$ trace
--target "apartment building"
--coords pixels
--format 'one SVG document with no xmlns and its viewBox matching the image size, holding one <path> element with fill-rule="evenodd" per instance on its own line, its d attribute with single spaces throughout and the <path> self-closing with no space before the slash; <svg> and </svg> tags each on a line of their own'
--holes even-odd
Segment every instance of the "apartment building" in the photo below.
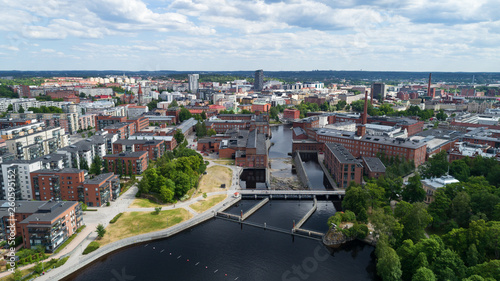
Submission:
<svg viewBox="0 0 500 281">
<path fill-rule="evenodd" d="M 55 152 L 58 149 L 69 145 L 69 136 L 65 134 L 64 130 L 59 127 L 54 128 L 50 128 L 25 135 L 20 135 L 6 140 L 7 150 L 11 153 L 18 159 L 31 160 L 47 154 Z"/>
<path fill-rule="evenodd" d="M 94 177 L 90 179 L 86 179 L 83 184 L 79 190 L 78 196 L 79 200 L 85 202 L 89 206 L 93 207 L 97 207 L 104 206 L 108 202 L 113 201 L 117 199 L 120 193 L 121 189 L 119 177 L 113 173 L 106 173 Z"/>
<path fill-rule="evenodd" d="M 19 119 L 17 118 L 36 119 L 45 123 L 46 127 L 60 127 L 64 129 L 65 133 L 72 134 L 76 133 L 79 129 L 79 113 L 11 113 L 9 118 Z"/>
<path fill-rule="evenodd" d="M 95 124 L 95 130 L 98 131 L 102 130 L 106 127 L 110 125 L 112 125 L 116 123 L 126 122 L 127 118 L 124 116 L 120 116 L 100 115 L 96 115 Z"/>
<path fill-rule="evenodd" d="M 32 172 L 30 175 L 31 179 L 32 191 L 35 200 L 40 200 L 44 201 L 52 199 L 58 201 L 62 200 L 69 201 L 78 201 L 78 189 L 86 179 L 87 171 L 73 168 L 65 168 L 63 169 L 44 169 Z"/>
<path fill-rule="evenodd" d="M 96 114 L 93 114 L 89 113 L 84 115 L 79 116 L 79 129 L 82 130 L 87 130 L 91 128 L 95 128 L 96 124 L 95 123 L 96 118 Z"/>
<path fill-rule="evenodd" d="M 0 137 L 5 140 L 16 138 L 20 136 L 24 136 L 32 134 L 36 132 L 39 132 L 44 130 L 46 125 L 42 122 L 34 122 L 29 124 L 17 126 L 13 126 L 1 129 L 0 132 Z"/>
<path fill-rule="evenodd" d="M 135 133 L 135 126 L 137 126 L 133 123 L 123 122 L 119 123 L 117 123 L 110 125 L 106 126 L 103 130 L 108 132 L 109 133 L 113 134 L 117 134 L 119 139 L 127 139 L 132 135 Z"/>
<path fill-rule="evenodd" d="M 107 165 L 107 170 L 115 173 L 125 175 L 134 174 L 138 175 L 143 173 L 147 169 L 148 163 L 148 151 L 137 151 L 135 152 L 124 152 L 117 154 L 109 154 L 103 157 L 104 161 L 104 165 Z"/>
<path fill-rule="evenodd" d="M 90 166 L 95 156 L 102 157 L 107 153 L 108 149 L 108 145 L 107 140 L 100 136 L 92 136 L 92 138 L 86 139 L 62 148 L 56 151 L 57 154 L 65 154 L 72 168 L 82 168 L 83 160 Z"/>
<path fill-rule="evenodd" d="M 7 199 L 8 189 L 10 188 L 14 188 L 15 198 L 19 200 L 32 200 L 35 198 L 32 189 L 30 177 L 30 173 L 34 171 L 40 170 L 42 167 L 42 161 L 39 159 L 35 159 L 31 160 L 17 160 L 7 161 L 1 164 L 2 172 L 2 188 L 0 194 L 0 199 Z"/>
<path fill-rule="evenodd" d="M 156 160 L 164 154 L 165 150 L 165 145 L 163 140 L 135 140 L 129 139 L 127 140 L 119 140 L 113 143 L 113 153 L 116 154 L 123 152 L 127 152 L 146 151 L 148 152 L 148 158 L 151 160 Z"/>
</svg>

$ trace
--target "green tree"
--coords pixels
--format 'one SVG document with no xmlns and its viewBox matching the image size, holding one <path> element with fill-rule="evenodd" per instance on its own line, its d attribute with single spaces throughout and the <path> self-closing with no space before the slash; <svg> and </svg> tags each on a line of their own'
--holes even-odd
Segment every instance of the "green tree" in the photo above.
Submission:
<svg viewBox="0 0 500 281">
<path fill-rule="evenodd" d="M 400 223 L 403 224 L 403 239 L 410 239 L 415 242 L 418 242 L 420 239 L 425 238 L 425 229 L 432 221 L 432 217 L 428 214 L 426 209 L 427 207 L 425 203 L 421 202 L 410 204 L 403 201 L 396 206 L 395 215 L 400 218 Z"/>
<path fill-rule="evenodd" d="M 470 196 L 464 191 L 458 193 L 452 201 L 452 215 L 455 220 L 459 226 L 464 227 L 468 226 L 470 219 L 471 215 Z"/>
<path fill-rule="evenodd" d="M 201 138 L 207 135 L 207 129 L 204 122 L 198 122 L 195 126 L 196 136 L 199 138 Z"/>
<path fill-rule="evenodd" d="M 217 133 L 214 129 L 210 129 L 207 131 L 207 135 L 210 136 L 216 135 Z"/>
<path fill-rule="evenodd" d="M 80 169 L 83 169 L 88 171 L 89 169 L 89 167 L 86 159 L 82 157 L 80 157 Z"/>
<path fill-rule="evenodd" d="M 426 194 L 424 189 L 422 188 L 422 184 L 420 178 L 418 174 L 414 176 L 409 178 L 408 183 L 404 189 L 403 188 L 402 194 L 403 200 L 404 200 L 411 203 L 416 202 L 422 202 L 425 198 Z"/>
<path fill-rule="evenodd" d="M 429 158 L 428 162 L 426 164 L 421 166 L 421 173 L 424 178 L 439 177 L 444 176 L 447 172 L 449 167 L 449 163 L 447 159 L 447 152 L 444 150 Z"/>
<path fill-rule="evenodd" d="M 121 160 L 119 158 L 116 162 L 115 166 L 115 170 L 117 174 L 119 174 L 120 179 L 122 177 L 124 173 L 123 172 L 123 164 Z"/>
<path fill-rule="evenodd" d="M 177 129 L 174 135 L 174 139 L 175 138 L 177 143 L 180 144 L 184 141 L 184 135 L 180 129 Z"/>
<path fill-rule="evenodd" d="M 105 235 L 106 231 L 103 225 L 102 224 L 98 224 L 97 228 L 96 226 L 96 231 L 98 235 L 99 238 L 101 238 Z"/>
<path fill-rule="evenodd" d="M 181 108 L 180 112 L 179 113 L 179 118 L 181 122 L 182 122 L 191 118 L 192 116 L 191 112 L 187 109 L 185 108 Z"/>
<path fill-rule="evenodd" d="M 161 211 L 162 207 L 155 207 L 155 213 L 154 211 L 155 215 L 159 215 Z"/>
<path fill-rule="evenodd" d="M 130 160 L 128 160 L 128 174 L 129 178 L 132 178 L 133 172 L 133 168 L 132 161 Z"/>
<path fill-rule="evenodd" d="M 176 100 L 174 100 L 169 104 L 168 108 L 171 108 L 178 107 L 178 104 Z"/>
<path fill-rule="evenodd" d="M 358 218 L 362 210 L 366 211 L 368 204 L 369 192 L 361 186 L 355 185 L 351 185 L 346 189 L 346 193 L 343 201 L 342 202 L 342 207 L 346 210 L 350 210 L 355 213 Z"/>
<path fill-rule="evenodd" d="M 101 159 L 97 154 L 94 158 L 89 170 L 89 173 L 93 174 L 98 175 L 101 173 L 102 165 L 102 161 Z"/>
<path fill-rule="evenodd" d="M 420 267 L 413 276 L 412 279 L 412 281 L 435 281 L 436 279 L 435 275 L 434 275 L 433 271 L 425 267 Z"/>
<path fill-rule="evenodd" d="M 433 226 L 438 227 L 444 224 L 450 219 L 450 215 L 451 201 L 443 189 L 438 189 L 434 194 L 434 201 L 429 205 L 428 210 L 429 214 L 433 217 Z"/>
<path fill-rule="evenodd" d="M 377 270 L 377 274 L 381 277 L 383 281 L 396 281 L 401 280 L 402 272 L 401 267 L 401 263 L 399 257 L 394 249 L 389 246 L 385 243 L 378 243 L 376 250 L 376 254 L 378 258 L 377 264 L 376 266 Z"/>
<path fill-rule="evenodd" d="M 13 110 L 13 105 L 11 104 L 9 104 L 7 110 L 8 112 L 12 112 Z"/>
<path fill-rule="evenodd" d="M 15 281 L 17 281 L 22 280 L 23 274 L 21 271 L 16 269 L 13 273 L 12 275 L 12 279 Z"/>
<path fill-rule="evenodd" d="M 450 168 L 450 174 L 454 176 L 459 181 L 463 182 L 467 181 L 470 176 L 470 169 L 465 160 L 463 159 L 459 159 L 461 160 L 456 160 L 451 163 Z"/>
<path fill-rule="evenodd" d="M 24 106 L 20 106 L 18 112 L 19 113 L 24 113 L 25 111 L 23 107 Z"/>
</svg>

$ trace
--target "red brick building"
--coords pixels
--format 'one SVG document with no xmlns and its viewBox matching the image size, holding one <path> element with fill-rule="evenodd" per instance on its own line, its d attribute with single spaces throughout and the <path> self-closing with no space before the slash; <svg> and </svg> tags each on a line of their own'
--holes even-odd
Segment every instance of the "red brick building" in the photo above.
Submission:
<svg viewBox="0 0 500 281">
<path fill-rule="evenodd" d="M 130 123 L 134 123 L 135 127 L 135 132 L 139 132 L 143 130 L 147 127 L 149 126 L 149 118 L 143 117 L 145 116 L 139 116 L 141 117 L 127 119 L 125 122 Z"/>
<path fill-rule="evenodd" d="M 95 176 L 94 178 L 88 179 L 83 182 L 83 186 L 79 195 L 88 206 L 93 207 L 97 207 L 104 206 L 108 202 L 113 201 L 117 199 L 121 190 L 120 182 L 118 176 L 113 173 L 106 173 Z"/>
<path fill-rule="evenodd" d="M 300 117 L 300 111 L 297 109 L 285 109 L 283 113 L 283 118 L 287 119 L 291 119 L 291 120 L 295 119 L 299 119 Z"/>
<path fill-rule="evenodd" d="M 135 133 L 135 128 L 136 124 L 132 122 L 131 123 L 127 122 L 122 122 L 124 123 L 116 123 L 108 126 L 104 128 L 104 131 L 106 131 L 111 134 L 118 134 L 120 140 L 121 139 L 127 139 L 132 135 Z"/>
<path fill-rule="evenodd" d="M 355 159 L 353 155 L 342 145 L 337 143 L 326 143 L 325 160 L 325 165 L 340 188 L 347 188 L 352 180 L 353 181 L 358 184 L 362 183 L 363 166 L 361 165 L 359 160 Z"/>
<path fill-rule="evenodd" d="M 23 240 L 23 246 L 28 249 L 42 244 L 47 252 L 52 252 L 62 245 L 68 238 L 75 234 L 77 229 L 83 225 L 81 206 L 79 202 L 66 201 L 60 202 L 45 202 L 33 201 L 31 202 L 18 202 L 21 209 L 25 204 L 27 209 L 31 207 L 31 214 L 23 220 L 18 222 L 21 229 Z"/>
<path fill-rule="evenodd" d="M 71 102 L 76 103 L 74 104 L 80 103 L 80 99 L 79 96 L 71 95 L 63 97 L 63 101 L 67 102 Z"/>
<path fill-rule="evenodd" d="M 363 157 L 361 158 L 364 170 L 364 174 L 370 178 L 378 178 L 381 176 L 385 175 L 386 168 L 385 166 L 379 158 L 373 157 Z"/>
<path fill-rule="evenodd" d="M 165 150 L 165 144 L 163 140 L 119 140 L 113 143 L 113 153 L 118 154 L 122 152 L 129 152 L 144 151 L 148 152 L 148 158 L 151 160 L 156 160 L 164 154 Z"/>
<path fill-rule="evenodd" d="M 305 130 L 309 129 L 310 128 L 318 128 L 319 126 L 319 118 L 315 116 L 311 116 L 313 117 L 302 118 L 304 119 L 298 120 L 293 122 L 293 127 L 299 127 Z"/>
<path fill-rule="evenodd" d="M 138 175 L 143 173 L 147 169 L 148 163 L 148 151 L 138 151 L 136 152 L 124 152 L 117 154 L 110 154 L 103 157 L 104 161 L 104 165 L 108 165 L 107 166 L 108 171 L 116 172 L 116 174 L 129 175 L 129 171 L 131 170 L 131 174 L 135 174 Z M 119 169 L 121 165 L 121 170 Z"/>
<path fill-rule="evenodd" d="M 39 200 L 44 201 L 53 199 L 54 200 L 79 201 L 78 194 L 78 190 L 84 181 L 85 179 L 86 171 L 73 168 L 66 168 L 59 170 L 38 170 L 30 174 L 32 190 L 33 195 L 35 200 Z"/>
<path fill-rule="evenodd" d="M 98 131 L 102 130 L 106 127 L 113 124 L 118 123 L 126 122 L 127 120 L 128 119 L 124 116 L 115 116 L 103 115 L 99 115 L 94 118 L 96 118 L 95 122 L 96 126 L 95 128 L 97 132 Z"/>
<path fill-rule="evenodd" d="M 52 91 L 46 92 L 46 95 L 51 97 L 53 99 L 63 99 L 64 97 L 73 96 L 79 96 L 79 95 L 78 91 L 70 90 L 55 90 L 57 91 Z"/>
<path fill-rule="evenodd" d="M 319 106 L 326 102 L 326 98 L 324 97 L 320 97 L 316 95 L 312 96 L 306 97 L 304 99 L 304 102 L 311 103 L 315 103 Z"/>
<path fill-rule="evenodd" d="M 251 106 L 251 111 L 254 112 L 269 112 L 270 108 L 271 108 L 271 104 L 270 103 L 258 102 L 254 102 Z"/>
</svg>

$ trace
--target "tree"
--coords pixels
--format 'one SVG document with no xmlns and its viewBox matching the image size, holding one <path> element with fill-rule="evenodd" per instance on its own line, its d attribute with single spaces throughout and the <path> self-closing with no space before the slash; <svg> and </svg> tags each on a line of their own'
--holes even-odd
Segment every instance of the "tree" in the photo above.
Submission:
<svg viewBox="0 0 500 281">
<path fill-rule="evenodd" d="M 449 163 L 447 159 L 447 152 L 444 150 L 432 156 L 425 165 L 421 166 L 421 173 L 424 178 L 439 177 L 444 176 L 447 172 L 449 167 Z"/>
<path fill-rule="evenodd" d="M 450 174 L 454 176 L 459 181 L 463 182 L 467 181 L 470 176 L 470 169 L 465 160 L 463 159 L 459 159 L 461 160 L 456 160 L 451 163 L 450 168 Z"/>
<path fill-rule="evenodd" d="M 98 235 L 99 238 L 101 238 L 105 235 L 106 231 L 103 225 L 102 224 L 98 224 L 97 228 L 96 226 L 96 231 Z"/>
<path fill-rule="evenodd" d="M 401 280 L 402 272 L 401 267 L 401 263 L 399 257 L 394 249 L 388 246 L 386 242 L 378 243 L 376 250 L 376 254 L 378 258 L 377 266 L 377 274 L 381 277 L 383 281 L 396 281 Z"/>
<path fill-rule="evenodd" d="M 443 109 L 440 109 L 438 113 L 436 114 L 436 118 L 441 121 L 446 121 L 447 117 L 448 117 L 446 113 L 445 113 Z"/>
<path fill-rule="evenodd" d="M 435 275 L 434 275 L 433 271 L 425 267 L 420 267 L 413 276 L 412 279 L 412 281 L 435 281 L 436 279 Z"/>
<path fill-rule="evenodd" d="M 210 129 L 207 131 L 207 135 L 210 136 L 216 135 L 217 133 L 214 129 Z"/>
<path fill-rule="evenodd" d="M 179 118 L 181 122 L 182 122 L 191 118 L 192 116 L 191 112 L 187 109 L 185 108 L 181 108 L 180 112 L 179 113 Z"/>
<path fill-rule="evenodd" d="M 89 170 L 89 167 L 86 159 L 82 157 L 80 157 L 80 169 Z"/>
<path fill-rule="evenodd" d="M 128 172 L 129 178 L 132 178 L 133 171 L 133 167 L 132 162 L 131 160 L 128 160 Z"/>
<path fill-rule="evenodd" d="M 21 271 L 16 269 L 13 273 L 12 276 L 13 280 L 18 281 L 18 280 L 22 280 L 23 274 Z"/>
<path fill-rule="evenodd" d="M 400 219 L 400 223 L 404 225 L 403 232 L 403 239 L 410 239 L 416 242 L 425 237 L 425 233 L 424 229 L 432 222 L 432 217 L 428 214 L 426 209 L 427 207 L 425 203 L 421 202 L 410 204 L 403 201 L 399 203 L 396 207 L 395 213 Z"/>
<path fill-rule="evenodd" d="M 174 135 L 174 139 L 175 138 L 177 143 L 180 144 L 184 141 L 184 135 L 180 129 L 177 129 Z"/>
<path fill-rule="evenodd" d="M 195 129 L 197 137 L 200 138 L 204 137 L 207 133 L 207 129 L 204 123 L 205 122 L 199 122 L 195 125 Z"/>
<path fill-rule="evenodd" d="M 452 201 L 452 215 L 458 225 L 462 227 L 467 227 L 469 223 L 471 215 L 470 196 L 464 191 L 460 191 L 455 197 Z"/>
<path fill-rule="evenodd" d="M 362 187 L 357 185 L 351 185 L 346 189 L 346 193 L 343 202 L 342 200 L 342 205 L 343 209 L 350 210 L 354 212 L 358 218 L 363 209 L 366 214 L 366 210 L 368 205 L 369 192 Z"/>
<path fill-rule="evenodd" d="M 98 175 L 101 173 L 102 163 L 101 159 L 97 154 L 94 158 L 89 170 L 89 173 L 93 174 Z"/>
<path fill-rule="evenodd" d="M 414 176 L 409 178 L 409 182 L 403 190 L 402 193 L 403 200 L 404 200 L 411 203 L 416 202 L 422 202 L 425 198 L 426 194 L 424 189 L 422 188 L 422 184 L 420 178 L 418 174 Z"/>
<path fill-rule="evenodd" d="M 335 106 L 337 111 L 339 111 L 344 109 L 347 103 L 345 102 L 347 101 L 340 100 Z"/>
<path fill-rule="evenodd" d="M 155 213 L 154 211 L 155 215 L 159 215 L 161 211 L 162 207 L 155 207 Z"/>
<path fill-rule="evenodd" d="M 124 173 L 123 172 L 123 165 L 121 160 L 119 159 L 115 162 L 117 162 L 116 165 L 116 173 L 118 173 L 121 179 L 121 177 L 122 177 Z"/>
<path fill-rule="evenodd" d="M 11 104 L 9 104 L 7 108 L 8 113 L 9 112 L 13 111 L 13 105 Z"/>
<path fill-rule="evenodd" d="M 24 106 L 20 106 L 18 112 L 19 113 L 24 113 L 25 111 L 23 107 Z"/>
<path fill-rule="evenodd" d="M 169 104 L 168 108 L 178 107 L 178 104 L 176 100 L 175 99 Z"/>
<path fill-rule="evenodd" d="M 202 195 L 205 200 L 207 197 L 207 193 L 203 193 L 203 195 Z"/>
<path fill-rule="evenodd" d="M 434 194 L 434 201 L 429 205 L 428 210 L 429 214 L 433 217 L 433 226 L 438 227 L 442 225 L 447 222 L 450 218 L 450 213 L 451 201 L 446 194 L 444 190 L 438 188 Z"/>
</svg>

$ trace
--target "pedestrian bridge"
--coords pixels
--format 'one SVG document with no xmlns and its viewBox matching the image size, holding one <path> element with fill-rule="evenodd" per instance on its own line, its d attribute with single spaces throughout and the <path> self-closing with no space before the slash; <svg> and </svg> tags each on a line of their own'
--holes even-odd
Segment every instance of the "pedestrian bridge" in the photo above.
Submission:
<svg viewBox="0 0 500 281">
<path fill-rule="evenodd" d="M 345 190 L 270 190 L 246 189 L 238 190 L 238 191 L 243 199 L 255 199 L 267 197 L 271 199 L 313 199 L 313 198 L 334 200 L 336 199 L 341 200 L 345 195 Z"/>
</svg>

